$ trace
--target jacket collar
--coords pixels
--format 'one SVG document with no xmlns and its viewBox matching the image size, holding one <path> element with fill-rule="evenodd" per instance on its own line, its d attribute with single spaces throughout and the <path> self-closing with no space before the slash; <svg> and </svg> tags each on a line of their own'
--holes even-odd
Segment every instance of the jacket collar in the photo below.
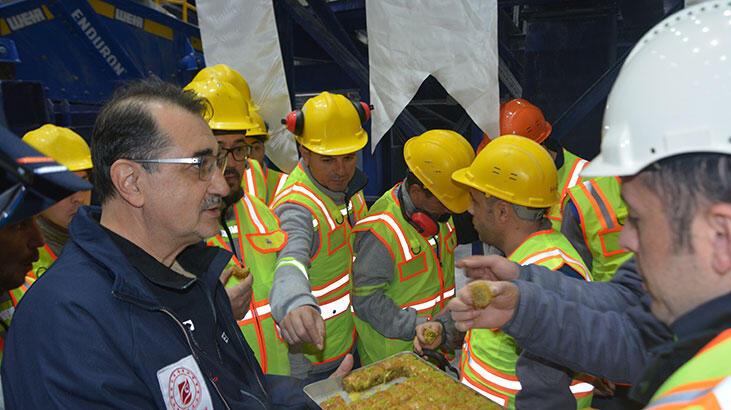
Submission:
<svg viewBox="0 0 731 410">
<path fill-rule="evenodd" d="M 113 280 L 112 294 L 132 299 L 149 307 L 159 307 L 160 303 L 145 284 L 145 278 L 110 236 L 107 230 L 100 225 L 101 209 L 97 207 L 81 207 L 69 228 L 71 240 L 93 260 L 106 268 Z M 201 274 L 196 279 L 201 281 L 209 289 L 213 289 L 220 275 L 230 258 L 232 254 L 220 248 L 205 248 L 205 244 L 199 243 L 188 248 L 178 257 L 178 262 L 183 266 Z M 197 252 L 205 252 L 208 257 L 195 260 L 198 256 Z"/>
<path fill-rule="evenodd" d="M 731 292 L 725 295 L 714 299 L 690 311 L 679 318 L 670 326 L 674 334 L 680 339 L 711 329 L 718 329 L 722 330 L 729 327 L 731 323 Z"/>
</svg>

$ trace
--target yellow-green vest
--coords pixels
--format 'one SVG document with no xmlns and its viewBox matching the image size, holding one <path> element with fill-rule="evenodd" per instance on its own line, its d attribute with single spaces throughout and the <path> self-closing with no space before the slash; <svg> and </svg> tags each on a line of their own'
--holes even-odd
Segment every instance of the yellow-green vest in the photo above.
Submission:
<svg viewBox="0 0 731 410">
<path fill-rule="evenodd" d="M 243 188 L 246 195 L 253 196 L 268 204 L 267 191 L 267 184 L 263 169 L 257 160 L 251 159 L 247 159 L 247 163 L 241 183 L 241 187 Z"/>
<path fill-rule="evenodd" d="M 617 177 L 599 177 L 585 180 L 570 189 L 568 194 L 577 209 L 581 228 L 585 242 L 592 255 L 592 278 L 596 281 L 609 281 L 620 266 L 632 257 L 632 253 L 622 248 L 619 244 L 619 239 L 628 211 L 626 205 L 621 197 L 621 180 Z"/>
<path fill-rule="evenodd" d="M 20 300 L 34 282 L 36 279 L 30 276 L 26 276 L 23 284 L 20 286 L 8 292 L 9 298 L 5 298 L 5 300 L 0 303 L 0 320 L 2 323 L 2 329 L 0 329 L 0 362 L 2 359 L 2 355 L 4 348 L 4 340 L 7 330 L 10 326 L 14 312 Z"/>
<path fill-rule="evenodd" d="M 307 276 L 311 286 L 311 292 L 318 302 L 325 325 L 325 335 L 324 348 L 320 351 L 313 345 L 306 345 L 302 348 L 306 358 L 316 366 L 341 359 L 352 350 L 356 337 L 350 297 L 353 250 L 352 228 L 348 218 L 348 213 L 354 216 L 355 221 L 360 220 L 368 211 L 361 191 L 346 204 L 338 207 L 331 198 L 320 190 L 311 180 L 300 163 L 289 176 L 284 186 L 271 205 L 272 209 L 286 203 L 296 204 L 308 209 L 313 218 L 312 222 L 314 231 L 319 237 L 319 247 L 302 273 Z"/>
<path fill-rule="evenodd" d="M 32 278 L 37 279 L 45 273 L 51 266 L 55 261 L 57 257 L 48 244 L 44 244 L 43 246 L 38 248 L 39 255 L 39 259 L 33 263 L 32 268 L 26 275 Z"/>
<path fill-rule="evenodd" d="M 564 162 L 562 166 L 557 170 L 558 174 L 558 178 L 559 202 L 550 209 L 547 218 L 551 221 L 553 229 L 560 232 L 561 229 L 562 215 L 564 200 L 568 194 L 569 189 L 582 181 L 580 174 L 590 162 L 581 158 L 565 149 L 563 149 Z"/>
<path fill-rule="evenodd" d="M 267 167 L 264 171 L 266 182 L 267 188 L 267 204 L 271 204 L 274 198 L 283 188 L 289 175 L 288 174 L 273 170 Z"/>
<path fill-rule="evenodd" d="M 705 346 L 690 360 L 673 373 L 661 386 L 655 394 L 649 404 L 647 409 L 658 410 L 665 410 L 685 408 L 692 409 L 723 409 L 722 405 L 728 405 L 731 397 L 731 329 L 727 329 L 718 335 Z"/>
<path fill-rule="evenodd" d="M 286 245 L 287 234 L 280 229 L 278 220 L 271 210 L 258 198 L 246 195 L 233 206 L 233 216 L 227 223 L 232 239 L 237 242 L 241 260 L 234 256 L 229 263 L 249 268 L 250 272 L 253 277 L 252 296 L 248 312 L 243 319 L 238 320 L 238 324 L 247 342 L 251 346 L 265 374 L 290 375 L 290 368 L 288 354 L 288 346 L 279 333 L 275 322 L 272 316 L 268 298 L 274 279 L 274 268 L 277 258 L 277 252 Z M 231 251 L 225 231 L 208 241 L 209 246 L 217 246 Z M 234 286 L 240 282 L 233 275 L 226 284 L 227 287 Z"/>
<path fill-rule="evenodd" d="M 515 409 L 515 397 L 521 387 L 520 382 L 516 375 L 516 365 L 520 350 L 514 339 L 497 329 L 473 329 L 468 331 L 463 345 L 460 369 L 462 382 L 502 406 Z M 555 271 L 567 264 L 584 277 L 587 282 L 591 280 L 590 272 L 585 266 L 578 253 L 562 234 L 552 229 L 532 233 L 508 258 L 512 261 L 522 265 L 537 264 Z M 590 407 L 593 389 L 591 384 L 575 380 L 571 384 L 571 390 L 577 401 L 577 408 Z"/>
<path fill-rule="evenodd" d="M 456 238 L 451 222 L 439 223 L 439 234 L 432 238 L 425 238 L 405 219 L 395 191 L 399 188 L 398 184 L 386 193 L 370 208 L 368 216 L 358 222 L 354 228 L 353 232 L 364 232 L 369 231 L 377 237 L 389 251 L 393 259 L 393 278 L 384 290 L 384 294 L 402 309 L 414 308 L 419 317 L 432 318 L 444 309 L 449 299 L 455 295 L 454 278 L 454 249 L 456 245 Z M 362 364 L 366 365 L 402 351 L 411 351 L 414 341 L 387 338 L 382 335 L 367 322 L 360 319 L 355 315 L 355 322 L 358 338 L 358 350 Z M 354 288 L 354 294 L 366 296 L 374 290 Z"/>
</svg>

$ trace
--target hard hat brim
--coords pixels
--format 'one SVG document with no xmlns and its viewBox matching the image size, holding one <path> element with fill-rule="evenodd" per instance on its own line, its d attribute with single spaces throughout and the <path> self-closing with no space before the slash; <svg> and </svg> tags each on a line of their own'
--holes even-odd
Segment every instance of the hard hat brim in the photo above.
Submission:
<svg viewBox="0 0 731 410">
<path fill-rule="evenodd" d="M 355 136 L 353 139 L 354 142 L 350 144 L 341 144 L 337 146 L 333 146 L 326 148 L 319 145 L 299 142 L 300 138 L 298 138 L 298 142 L 307 149 L 318 154 L 328 156 L 334 156 L 351 154 L 360 151 L 367 145 L 368 139 L 367 133 L 361 129 Z"/>
</svg>

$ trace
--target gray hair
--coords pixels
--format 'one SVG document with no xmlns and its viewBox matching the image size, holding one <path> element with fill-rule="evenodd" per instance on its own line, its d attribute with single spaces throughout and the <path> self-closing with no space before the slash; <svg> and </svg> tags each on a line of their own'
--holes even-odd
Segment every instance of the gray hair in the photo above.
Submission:
<svg viewBox="0 0 731 410">
<path fill-rule="evenodd" d="M 208 109 L 206 102 L 189 91 L 183 91 L 180 87 L 163 81 L 155 77 L 132 82 L 117 90 L 110 101 L 103 107 L 96 120 L 92 134 L 92 154 L 94 187 L 101 203 L 115 196 L 116 192 L 110 176 L 110 169 L 113 163 L 121 158 L 136 159 L 150 159 L 170 146 L 170 140 L 159 128 L 156 120 L 150 112 L 149 103 L 154 102 L 161 102 L 181 108 L 193 114 L 204 116 Z M 148 171 L 154 170 L 154 164 L 144 164 Z"/>
<path fill-rule="evenodd" d="M 700 207 L 708 206 L 718 203 L 731 203 L 731 156 L 726 154 L 710 153 L 694 153 L 670 157 L 659 161 L 644 169 L 638 174 L 638 178 L 644 186 L 658 196 L 666 208 L 666 215 L 674 237 L 675 249 L 685 248 L 693 251 L 690 228 L 693 220 Z"/>
</svg>

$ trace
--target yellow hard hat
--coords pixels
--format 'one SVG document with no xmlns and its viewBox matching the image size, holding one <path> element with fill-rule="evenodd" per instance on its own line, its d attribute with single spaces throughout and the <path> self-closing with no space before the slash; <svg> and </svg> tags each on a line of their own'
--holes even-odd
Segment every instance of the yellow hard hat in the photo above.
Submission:
<svg viewBox="0 0 731 410">
<path fill-rule="evenodd" d="M 452 177 L 455 181 L 478 190 L 484 193 L 517 205 L 536 208 L 547 208 L 559 202 L 557 174 L 555 165 L 550 155 L 541 145 L 527 138 L 514 135 L 504 135 L 492 141 L 480 152 L 470 166 L 452 173 Z"/>
<path fill-rule="evenodd" d="M 93 168 L 91 157 L 90 147 L 82 137 L 70 129 L 56 126 L 51 124 L 46 124 L 39 128 L 28 132 L 24 135 L 23 141 L 45 155 L 52 158 L 72 171 L 79 171 L 91 169 Z"/>
<path fill-rule="evenodd" d="M 455 213 L 463 213 L 469 208 L 470 204 L 469 192 L 465 186 L 454 182 L 451 178 L 452 173 L 460 169 L 467 167 L 473 162 L 475 155 L 474 151 L 466 139 L 456 132 L 448 130 L 437 129 L 428 131 L 418 136 L 409 139 L 404 146 L 404 158 L 409 169 L 439 201 L 451 211 Z"/>
<path fill-rule="evenodd" d="M 204 82 L 191 82 L 184 89 L 194 92 L 200 97 L 208 101 L 209 105 L 206 115 L 206 119 L 211 129 L 218 130 L 244 131 L 256 127 L 250 116 L 249 106 L 239 92 L 229 83 L 216 80 L 209 80 Z"/>
<path fill-rule="evenodd" d="M 355 103 L 342 95 L 323 92 L 306 101 L 302 109 L 291 112 L 283 122 L 289 131 L 295 134 L 297 142 L 306 148 L 318 154 L 332 156 L 349 154 L 359 151 L 367 144 L 368 136 L 361 124 L 370 117 L 370 108 L 365 102 Z"/>
<path fill-rule="evenodd" d="M 264 120 L 259 114 L 254 111 L 250 112 L 250 116 L 256 127 L 247 130 L 246 137 L 259 137 L 265 141 L 269 139 L 269 135 L 267 126 Z"/>
<path fill-rule="evenodd" d="M 249 106 L 250 111 L 253 110 L 258 110 L 258 108 L 252 101 L 250 88 L 247 81 L 245 79 L 238 71 L 225 64 L 218 64 L 213 66 L 203 68 L 193 79 L 192 82 L 200 81 L 217 80 L 222 82 L 226 82 L 234 86 L 240 93 Z"/>
</svg>

